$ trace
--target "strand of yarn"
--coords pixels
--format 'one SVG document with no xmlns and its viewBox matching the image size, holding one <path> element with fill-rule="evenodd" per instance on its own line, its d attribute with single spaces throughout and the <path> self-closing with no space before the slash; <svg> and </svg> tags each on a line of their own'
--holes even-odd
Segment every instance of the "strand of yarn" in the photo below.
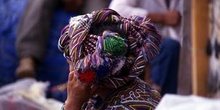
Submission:
<svg viewBox="0 0 220 110">
<path fill-rule="evenodd" d="M 125 55 L 127 51 L 126 44 L 122 38 L 118 37 L 106 37 L 104 40 L 104 52 L 107 52 L 114 56 L 121 56 Z"/>
</svg>

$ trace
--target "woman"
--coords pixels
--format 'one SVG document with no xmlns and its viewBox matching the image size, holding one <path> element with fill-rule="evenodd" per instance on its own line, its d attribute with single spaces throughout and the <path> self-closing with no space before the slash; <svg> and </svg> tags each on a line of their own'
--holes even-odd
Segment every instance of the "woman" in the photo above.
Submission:
<svg viewBox="0 0 220 110">
<path fill-rule="evenodd" d="M 151 110 L 155 108 L 160 99 L 160 95 L 147 84 L 137 77 L 144 72 L 145 64 L 154 58 L 159 52 L 159 46 L 161 42 L 161 37 L 154 26 L 148 22 L 145 18 L 137 17 L 123 18 L 115 11 L 108 9 L 103 9 L 92 13 L 71 18 L 69 24 L 65 27 L 61 33 L 61 36 L 58 42 L 58 47 L 64 54 L 64 56 L 69 64 L 70 71 L 67 88 L 67 99 L 63 108 L 66 110 L 73 110 L 84 109 L 88 110 L 95 109 L 126 109 L 130 110 L 135 109 L 143 109 Z"/>
</svg>

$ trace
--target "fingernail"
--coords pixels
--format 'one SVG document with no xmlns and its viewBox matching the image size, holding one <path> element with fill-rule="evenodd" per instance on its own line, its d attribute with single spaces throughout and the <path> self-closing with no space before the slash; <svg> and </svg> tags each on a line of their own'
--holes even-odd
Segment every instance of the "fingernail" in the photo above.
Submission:
<svg viewBox="0 0 220 110">
<path fill-rule="evenodd" d="M 70 74 L 74 74 L 75 71 L 70 71 L 69 75 Z"/>
</svg>

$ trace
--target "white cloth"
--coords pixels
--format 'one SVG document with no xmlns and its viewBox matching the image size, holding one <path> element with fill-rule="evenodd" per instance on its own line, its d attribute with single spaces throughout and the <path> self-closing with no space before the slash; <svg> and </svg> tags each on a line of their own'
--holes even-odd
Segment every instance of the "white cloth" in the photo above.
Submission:
<svg viewBox="0 0 220 110">
<path fill-rule="evenodd" d="M 49 85 L 49 83 L 47 82 L 38 82 L 34 79 L 21 79 L 14 83 L 6 85 L 0 88 L 0 110 L 60 110 L 63 104 L 60 102 L 53 99 L 47 99 L 45 95 L 47 88 Z"/>
<path fill-rule="evenodd" d="M 220 100 L 218 99 L 211 99 L 195 96 L 186 96 L 174 95 L 166 94 L 162 99 L 155 110 L 220 110 Z"/>
<path fill-rule="evenodd" d="M 161 32 L 162 36 L 171 38 L 178 41 L 178 42 L 182 43 L 183 37 L 183 29 L 184 25 L 183 21 L 183 13 L 184 7 L 183 9 L 184 4 L 184 0 L 170 0 L 170 3 L 169 8 L 167 8 L 165 0 L 112 0 L 111 4 L 110 4 L 109 8 L 115 10 L 120 14 L 125 17 L 128 17 L 134 15 L 140 16 L 144 17 L 148 15 L 148 13 L 160 13 L 166 12 L 170 10 L 176 10 L 180 12 L 181 16 L 181 21 L 180 25 L 175 27 L 167 26 L 157 25 L 158 28 Z"/>
</svg>

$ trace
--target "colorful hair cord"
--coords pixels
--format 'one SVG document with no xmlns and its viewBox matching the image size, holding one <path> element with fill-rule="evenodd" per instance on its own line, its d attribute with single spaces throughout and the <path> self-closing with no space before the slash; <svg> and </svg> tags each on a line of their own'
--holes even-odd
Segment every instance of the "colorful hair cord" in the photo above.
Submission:
<svg viewBox="0 0 220 110">
<path fill-rule="evenodd" d="M 78 73 L 78 78 L 83 82 L 90 83 L 97 82 L 101 82 L 105 86 L 116 88 L 124 84 L 128 81 L 134 78 L 143 73 L 146 64 L 151 60 L 159 53 L 159 49 L 161 42 L 161 37 L 156 28 L 144 18 L 136 16 L 128 18 L 124 18 L 117 13 L 113 10 L 109 9 L 102 9 L 104 10 L 95 11 L 91 13 L 71 18 L 69 25 L 66 26 L 61 33 L 61 36 L 59 40 L 58 45 L 59 49 L 64 53 L 64 57 L 72 61 L 75 69 Z M 113 30 L 107 29 L 102 31 L 102 35 L 95 34 L 91 32 L 91 28 L 99 30 L 101 28 L 100 25 L 108 27 L 110 25 L 124 34 L 123 35 Z M 127 71 L 126 75 L 123 74 Z"/>
</svg>

